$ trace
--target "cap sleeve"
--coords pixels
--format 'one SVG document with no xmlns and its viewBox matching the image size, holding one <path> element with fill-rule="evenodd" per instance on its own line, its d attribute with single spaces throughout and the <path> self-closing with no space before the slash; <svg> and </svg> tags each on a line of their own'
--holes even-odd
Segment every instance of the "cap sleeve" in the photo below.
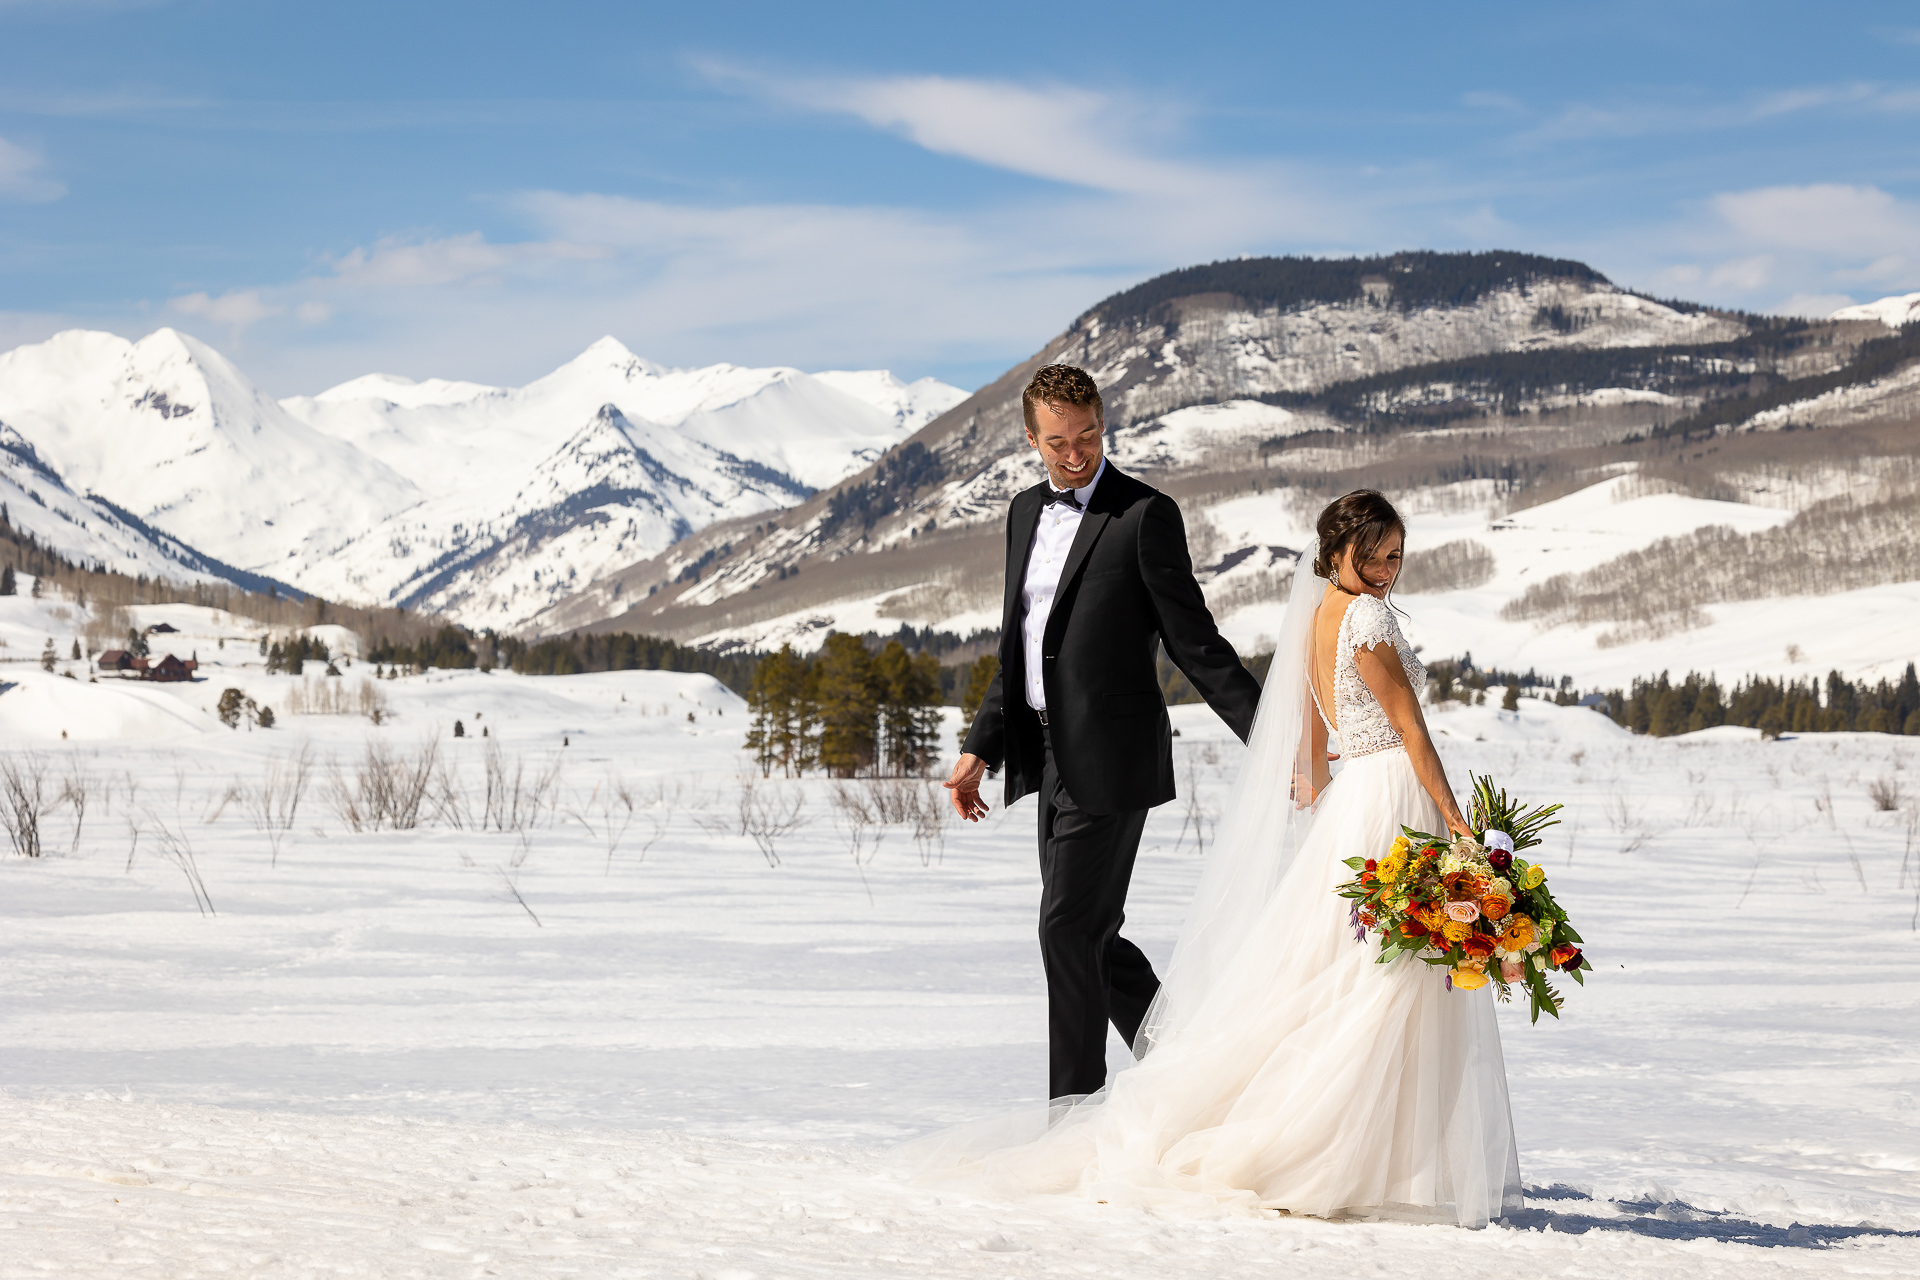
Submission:
<svg viewBox="0 0 1920 1280">
<path fill-rule="evenodd" d="M 1346 621 L 1348 650 L 1355 653 L 1384 643 L 1398 648 L 1399 630 L 1392 612 L 1382 600 L 1370 595 L 1360 595 L 1349 607 Z"/>
</svg>

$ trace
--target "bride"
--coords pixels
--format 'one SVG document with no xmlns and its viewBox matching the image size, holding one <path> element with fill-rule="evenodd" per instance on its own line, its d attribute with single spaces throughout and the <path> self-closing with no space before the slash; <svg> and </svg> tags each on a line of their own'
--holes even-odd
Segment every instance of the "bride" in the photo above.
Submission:
<svg viewBox="0 0 1920 1280">
<path fill-rule="evenodd" d="M 1056 1100 L 1048 1112 L 964 1126 L 911 1144 L 907 1160 L 921 1179 L 958 1179 L 989 1194 L 1061 1193 L 1176 1212 L 1279 1210 L 1294 1214 L 1449 1220 L 1476 1227 L 1521 1206 L 1519 1176 L 1501 1048 L 1489 989 L 1453 990 L 1442 970 L 1408 956 L 1380 965 L 1376 940 L 1360 941 L 1335 886 L 1352 874 L 1344 859 L 1379 857 L 1404 825 L 1431 832 L 1467 830 L 1418 706 L 1426 675 L 1386 602 L 1402 558 L 1405 524 L 1383 495 L 1364 489 L 1337 499 L 1317 520 L 1317 546 L 1302 554 L 1246 760 L 1159 995 L 1134 1048 L 1141 1059 L 1090 1098 Z M 1344 766 L 1329 776 L 1328 735 L 1336 735 Z"/>
</svg>

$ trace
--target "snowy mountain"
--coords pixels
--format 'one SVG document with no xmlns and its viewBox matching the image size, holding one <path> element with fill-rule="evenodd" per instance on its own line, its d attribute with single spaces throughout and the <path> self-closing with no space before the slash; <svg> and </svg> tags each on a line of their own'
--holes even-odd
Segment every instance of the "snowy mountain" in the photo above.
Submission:
<svg viewBox="0 0 1920 1280">
<path fill-rule="evenodd" d="M 1896 500 L 1914 448 L 1893 424 L 1920 412 L 1920 335 L 1881 337 L 1865 325 L 1735 315 L 1626 293 L 1583 265 L 1509 254 L 1410 254 L 1366 261 L 1252 260 L 1175 272 L 1103 301 L 1042 349 L 854 478 L 770 522 L 723 521 L 590 586 L 534 621 L 538 630 L 634 630 L 717 645 L 814 647 L 830 629 L 889 632 L 904 624 L 965 633 L 998 626 L 1001 527 L 1007 499 L 1042 475 L 1023 438 L 1018 395 L 1036 367 L 1060 360 L 1088 368 L 1104 388 L 1109 456 L 1181 500 L 1202 582 L 1229 635 L 1256 652 L 1276 622 L 1283 572 L 1327 498 L 1363 484 L 1388 489 L 1414 522 L 1415 551 L 1454 542 L 1453 560 L 1484 563 L 1497 582 L 1469 580 L 1438 562 L 1409 562 L 1408 583 L 1462 622 L 1424 638 L 1470 647 L 1477 658 L 1621 684 L 1682 652 L 1741 655 L 1746 670 L 1786 669 L 1820 647 L 1794 629 L 1755 621 L 1770 606 L 1743 587 L 1712 609 L 1623 634 L 1618 627 L 1501 619 L 1501 610 L 1537 581 L 1712 526 L 1767 529 L 1840 494 L 1862 502 Z M 1865 674 L 1909 659 L 1902 629 L 1876 625 L 1819 658 Z M 1547 537 L 1521 510 L 1582 512 L 1577 532 Z M 1818 595 L 1784 583 L 1771 595 Z M 1886 616 L 1908 618 L 1903 595 Z"/>
<path fill-rule="evenodd" d="M 1520 255 L 1415 253 L 1378 260 L 1253 259 L 1172 272 L 1101 302 L 1029 359 L 930 423 L 871 474 L 854 480 L 879 495 L 851 522 L 823 495 L 767 531 L 727 523 L 607 578 L 539 618 L 536 626 L 557 630 L 593 625 L 632 608 L 616 625 L 668 631 L 687 638 L 787 638 L 819 634 L 840 615 L 826 603 L 824 578 L 845 577 L 869 597 L 953 581 L 959 563 L 992 562 L 978 547 L 948 544 L 994 537 L 1008 497 L 1039 476 L 1022 435 L 1019 395 L 1034 368 L 1063 361 L 1090 369 L 1103 388 L 1112 455 L 1119 464 L 1154 474 L 1220 467 L 1244 479 L 1246 465 L 1289 438 L 1323 439 L 1350 429 L 1311 405 L 1285 405 L 1355 381 L 1492 354 L 1581 352 L 1697 346 L 1740 338 L 1747 324 L 1722 313 L 1656 302 L 1617 288 L 1583 264 Z M 692 585 L 675 583 L 686 567 L 703 559 L 712 566 Z M 804 565 L 835 568 L 795 581 L 791 570 Z M 924 449 L 906 477 L 906 452 Z M 940 608 L 979 593 L 969 587 Z M 921 624 L 952 620 L 947 617 L 920 614 Z"/>
<path fill-rule="evenodd" d="M 0 420 L 9 430 L 0 469 L 15 521 L 70 552 L 134 572 L 240 579 L 256 573 L 332 598 L 444 610 L 465 622 L 507 628 L 609 566 L 652 554 L 717 519 L 783 509 L 865 465 L 965 395 L 930 379 L 907 385 L 881 371 L 809 375 L 795 369 L 663 369 L 605 338 L 550 375 L 519 389 L 372 373 L 315 396 L 273 402 L 217 351 L 164 328 L 138 342 L 77 330 L 0 355 Z"/>
<path fill-rule="evenodd" d="M 238 568 L 286 580 L 294 563 L 422 497 L 412 483 L 361 450 L 305 425 L 259 391 L 220 353 L 173 329 L 161 329 L 135 343 L 107 333 L 72 331 L 0 355 L 0 419 L 31 444 L 37 459 L 76 493 L 98 495 L 183 543 Z"/>
</svg>

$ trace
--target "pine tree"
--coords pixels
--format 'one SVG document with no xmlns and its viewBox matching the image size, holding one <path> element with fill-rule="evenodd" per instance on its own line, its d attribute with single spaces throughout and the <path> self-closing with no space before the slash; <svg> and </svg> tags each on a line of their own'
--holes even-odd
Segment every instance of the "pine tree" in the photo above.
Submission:
<svg viewBox="0 0 1920 1280">
<path fill-rule="evenodd" d="M 137 628 L 131 628 L 128 633 L 127 651 L 135 656 L 144 657 L 149 656 L 149 645 L 145 633 Z"/>
<path fill-rule="evenodd" d="M 747 742 L 766 775 L 776 764 L 787 777 L 803 773 L 816 763 L 817 747 L 815 732 L 819 714 L 813 697 L 817 685 L 812 665 L 795 654 L 790 645 L 783 645 L 779 651 L 760 662 L 748 695 L 753 716 Z"/>
<path fill-rule="evenodd" d="M 979 656 L 972 665 L 962 697 L 963 722 L 958 734 L 958 740 L 962 746 L 999 667 L 998 656 L 990 653 Z"/>
<path fill-rule="evenodd" d="M 821 765 L 835 777 L 852 778 L 875 763 L 877 715 L 881 696 L 874 674 L 872 658 L 860 637 L 838 632 L 828 637 L 815 666 L 818 682 L 815 696 L 821 728 L 819 757 Z"/>
<path fill-rule="evenodd" d="M 73 640 L 71 648 L 70 658 L 76 661 L 82 659 L 82 654 L 79 641 L 77 637 Z"/>
<path fill-rule="evenodd" d="M 17 586 L 15 570 L 11 564 L 0 568 L 0 596 L 13 596 L 17 594 Z"/>
<path fill-rule="evenodd" d="M 1519 711 L 1519 701 L 1520 691 L 1518 685 L 1510 683 L 1506 685 L 1501 705 L 1503 710 L 1515 712 Z"/>
</svg>

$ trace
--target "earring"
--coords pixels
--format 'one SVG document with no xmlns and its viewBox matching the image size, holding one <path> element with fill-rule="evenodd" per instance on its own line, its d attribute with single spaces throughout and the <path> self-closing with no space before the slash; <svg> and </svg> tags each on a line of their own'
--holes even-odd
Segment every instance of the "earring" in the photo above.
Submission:
<svg viewBox="0 0 1920 1280">
<path fill-rule="evenodd" d="M 1328 577 L 1331 586 L 1337 590 L 1342 589 L 1340 583 L 1340 572 L 1337 564 L 1331 564 Z"/>
</svg>

